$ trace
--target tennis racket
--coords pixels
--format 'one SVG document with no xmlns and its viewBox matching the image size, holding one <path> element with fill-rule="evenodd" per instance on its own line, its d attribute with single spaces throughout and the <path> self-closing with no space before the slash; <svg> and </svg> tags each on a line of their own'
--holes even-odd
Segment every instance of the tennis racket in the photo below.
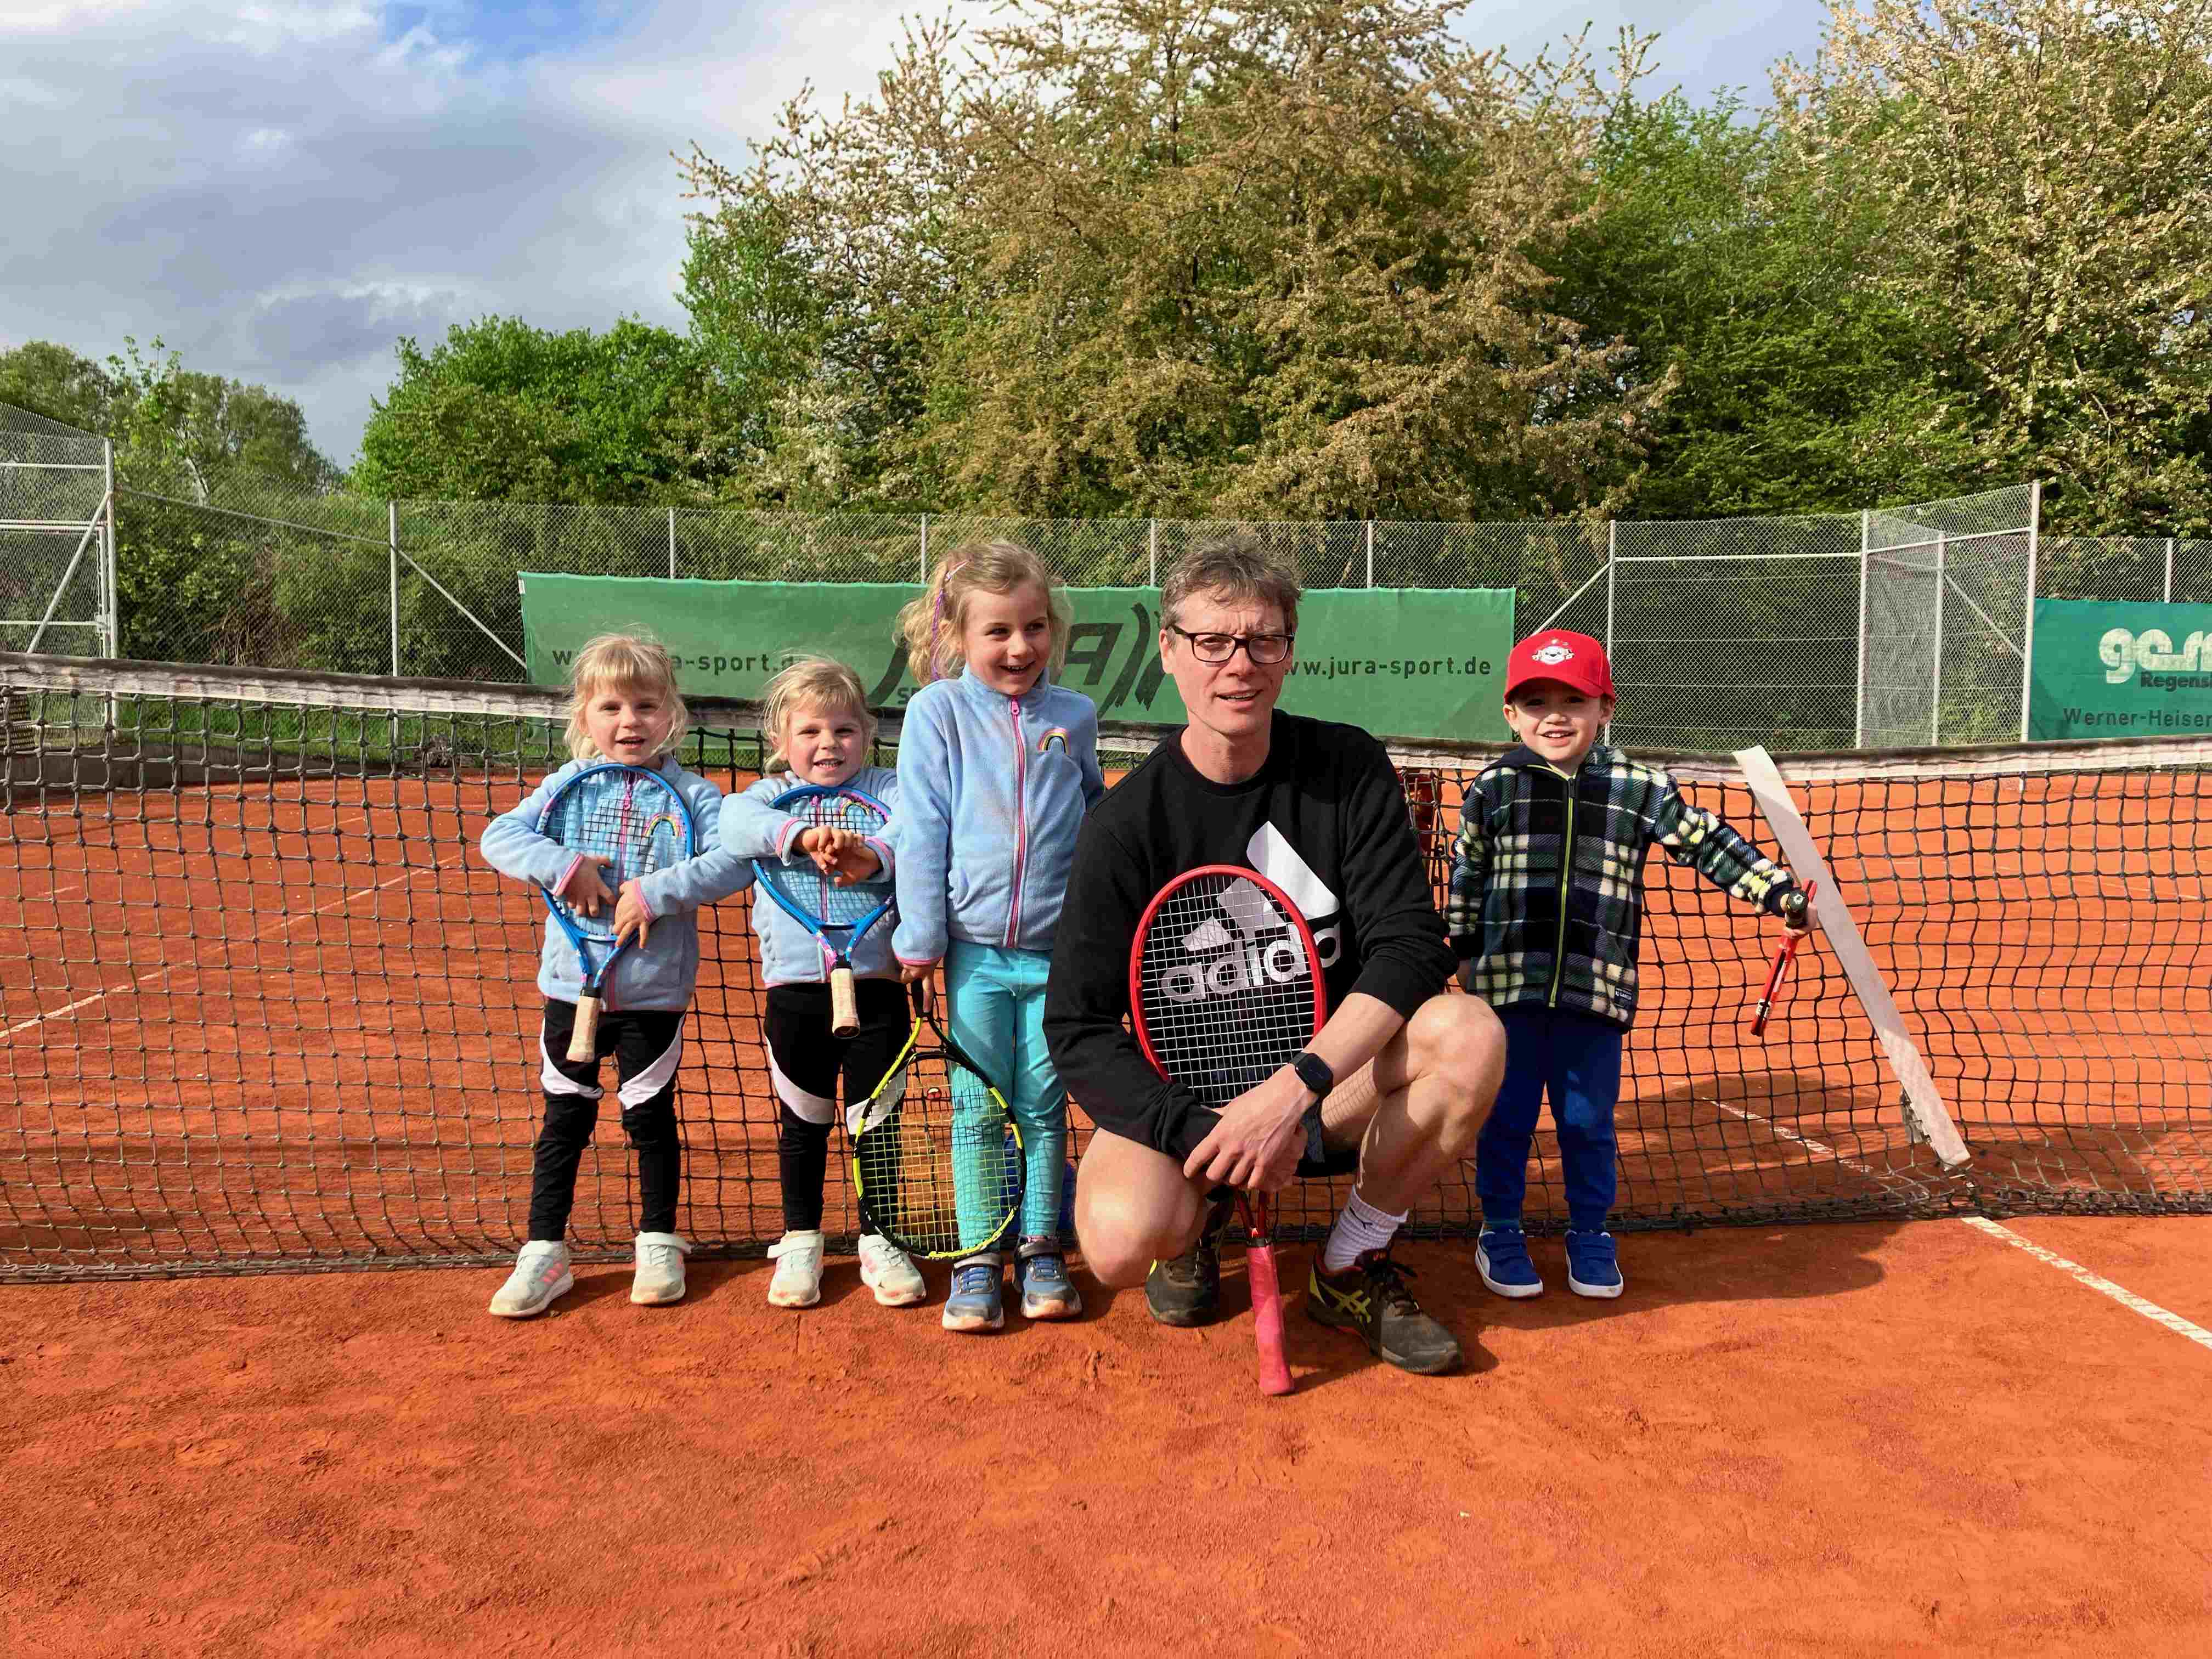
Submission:
<svg viewBox="0 0 2212 1659">
<path fill-rule="evenodd" d="M 1176 877 L 1154 896 L 1139 921 L 1130 961 L 1130 1000 L 1136 1037 L 1146 1056 L 1163 1077 L 1184 1087 L 1206 1107 L 1219 1108 L 1272 1075 L 1310 1044 L 1326 1018 L 1327 994 L 1316 946 L 1301 911 L 1281 889 L 1253 870 L 1209 865 Z M 1262 1392 L 1276 1395 L 1290 1392 L 1279 1275 L 1273 1252 L 1272 1202 L 1264 1194 L 1241 1194 Z"/>
<path fill-rule="evenodd" d="M 763 858 L 754 860 L 758 884 L 773 902 L 812 933 L 830 966 L 833 1036 L 853 1037 L 860 1029 L 851 951 L 861 938 L 890 912 L 894 900 L 894 884 L 879 866 L 876 879 L 842 886 L 794 846 L 788 859 Z M 889 820 L 888 808 L 861 791 L 839 787 L 803 786 L 782 793 L 769 805 L 808 826 L 849 830 L 865 836 L 880 836 Z"/>
<path fill-rule="evenodd" d="M 921 982 L 911 986 L 915 1018 L 907 1043 L 876 1090 L 848 1109 L 846 1126 L 854 1140 L 854 1176 L 860 1208 L 868 1224 L 908 1254 L 931 1259 L 956 1259 L 994 1248 L 1015 1220 L 1021 1198 L 1023 1163 L 1019 1130 L 1001 1093 L 936 1021 Z"/>
<path fill-rule="evenodd" d="M 607 762 L 584 768 L 567 781 L 544 805 L 538 824 L 538 833 L 586 859 L 599 870 L 602 882 L 618 893 L 623 884 L 669 867 L 692 855 L 695 830 L 688 806 L 673 786 L 656 771 Z M 541 886 L 549 910 L 577 952 L 582 984 L 567 1056 L 573 1061 L 590 1060 L 596 1054 L 596 1033 L 605 977 L 628 945 L 615 938 L 611 904 L 591 916 L 554 890 Z"/>
<path fill-rule="evenodd" d="M 1812 901 L 1817 888 L 1817 882 L 1808 882 L 1803 890 L 1808 927 L 1790 929 L 1778 949 L 1769 974 L 1750 1023 L 1750 1031 L 1754 1035 L 1763 1035 L 1776 995 L 1799 948 L 1808 933 Z"/>
</svg>

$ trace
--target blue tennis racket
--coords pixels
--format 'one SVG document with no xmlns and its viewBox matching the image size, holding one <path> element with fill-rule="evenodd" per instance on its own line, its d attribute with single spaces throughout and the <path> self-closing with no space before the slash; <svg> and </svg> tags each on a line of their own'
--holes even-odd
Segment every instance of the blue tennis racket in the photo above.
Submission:
<svg viewBox="0 0 2212 1659">
<path fill-rule="evenodd" d="M 618 893 L 623 884 L 669 867 L 690 856 L 696 835 L 689 809 L 678 791 L 659 773 L 610 762 L 586 767 L 567 781 L 548 801 L 538 821 L 538 832 L 592 862 L 606 887 Z M 611 904 L 600 904 L 595 915 L 551 889 L 540 886 L 552 917 L 578 952 L 582 983 L 568 1056 L 573 1062 L 592 1060 L 596 1054 L 596 1031 L 605 977 L 628 945 L 615 937 Z"/>
<path fill-rule="evenodd" d="M 790 859 L 759 858 L 754 861 L 759 889 L 813 934 L 829 965 L 832 1006 L 832 1035 L 842 1039 L 856 1035 L 860 1027 L 850 954 L 863 936 L 892 911 L 894 884 L 880 865 L 874 879 L 841 885 L 797 847 L 795 838 Z M 865 792 L 841 787 L 805 786 L 784 792 L 770 803 L 771 808 L 798 819 L 808 828 L 844 829 L 866 836 L 881 836 L 890 819 L 887 807 Z"/>
</svg>

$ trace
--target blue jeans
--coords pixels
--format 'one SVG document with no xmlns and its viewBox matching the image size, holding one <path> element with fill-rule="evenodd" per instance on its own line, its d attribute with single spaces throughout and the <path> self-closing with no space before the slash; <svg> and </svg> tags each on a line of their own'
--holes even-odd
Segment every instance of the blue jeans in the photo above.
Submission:
<svg viewBox="0 0 2212 1659">
<path fill-rule="evenodd" d="M 1066 1139 L 1066 1095 L 1048 1054 L 1042 1028 L 1049 952 L 951 941 L 945 962 L 949 1032 L 1002 1091 L 1019 1128 L 1024 1149 L 1024 1183 L 1018 1232 L 1025 1239 L 1057 1238 Z"/>
<path fill-rule="evenodd" d="M 1534 1004 L 1522 1004 L 1497 1009 L 1507 1038 L 1507 1066 L 1495 1104 L 1481 1132 L 1476 1149 L 1476 1189 L 1486 1224 L 1519 1223 L 1522 1215 L 1528 1160 L 1544 1097 L 1548 1094 L 1560 1149 L 1571 1227 L 1580 1231 L 1602 1230 L 1616 1194 L 1614 1113 L 1620 1089 L 1624 1030 L 1607 1021 Z"/>
</svg>

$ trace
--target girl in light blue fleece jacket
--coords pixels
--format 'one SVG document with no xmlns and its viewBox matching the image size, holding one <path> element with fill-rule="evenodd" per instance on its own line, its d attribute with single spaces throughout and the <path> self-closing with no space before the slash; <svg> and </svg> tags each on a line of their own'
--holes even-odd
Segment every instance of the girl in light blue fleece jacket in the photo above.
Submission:
<svg viewBox="0 0 2212 1659">
<path fill-rule="evenodd" d="M 575 658 L 568 739 L 574 759 L 550 775 L 516 807 L 490 822 L 480 841 L 484 859 L 504 874 L 560 891 L 580 906 L 611 908 L 617 932 L 638 935 L 607 975 L 595 1057 L 578 1063 L 566 1057 L 582 985 L 575 950 L 548 919 L 537 985 L 545 998 L 541 1046 L 544 1123 L 534 1146 L 528 1237 L 489 1310 L 502 1317 L 532 1317 L 574 1286 L 566 1236 L 580 1159 L 598 1121 L 599 1058 L 615 1057 L 622 1121 L 637 1158 L 641 1216 L 631 1301 L 646 1304 L 677 1302 L 684 1295 L 687 1243 L 674 1232 L 680 1180 L 680 1146 L 674 1104 L 683 1019 L 691 999 L 698 958 L 696 909 L 750 884 L 750 866 L 724 853 L 719 841 L 720 790 L 675 760 L 689 720 L 668 653 L 658 643 L 612 634 L 591 640 Z M 603 760 L 653 769 L 672 782 L 690 811 L 697 847 L 693 857 L 609 892 L 595 865 L 538 832 L 545 803 L 579 769 Z"/>
<path fill-rule="evenodd" d="M 757 890 L 751 909 L 765 987 L 762 1024 L 779 1115 L 778 1156 L 785 1232 L 769 1253 L 777 1264 L 766 1295 L 771 1305 L 799 1309 L 819 1303 L 825 1239 L 822 1224 L 828 1149 L 841 1074 L 848 1108 L 872 1094 L 900 1055 L 911 1024 L 887 924 L 872 927 L 852 950 L 860 1030 L 848 1039 L 836 1037 L 824 954 L 811 932 Z M 806 658 L 787 665 L 767 686 L 763 715 L 763 777 L 721 805 L 721 841 L 727 852 L 750 859 L 807 859 L 842 879 L 866 881 L 896 872 L 891 826 L 875 837 L 805 823 L 772 803 L 799 787 L 851 787 L 896 812 L 899 782 L 894 771 L 866 763 L 877 726 L 854 670 L 826 658 Z M 926 1285 L 907 1255 L 871 1229 L 858 1240 L 861 1278 L 882 1306 L 908 1306 L 926 1299 Z"/>
<path fill-rule="evenodd" d="M 1097 709 L 1087 696 L 1052 685 L 1048 671 L 1065 648 L 1069 624 L 1049 570 L 1032 551 L 1006 541 L 968 544 L 944 562 L 927 592 L 900 613 L 918 691 L 907 707 L 898 753 L 899 800 L 896 879 L 899 918 L 892 947 L 909 982 L 944 965 L 951 1032 L 1002 1089 L 1023 1133 L 1025 1179 L 1014 1273 L 1025 1318 L 1064 1320 L 1081 1312 L 1080 1298 L 1067 1275 L 1058 1226 L 1066 1144 L 1066 1098 L 1048 1056 L 1041 1027 L 1049 957 L 1079 823 L 1105 788 L 1097 752 Z M 1000 1253 L 992 1250 L 957 1262 L 942 1323 L 955 1331 L 996 1330 L 1003 1325 Z"/>
</svg>

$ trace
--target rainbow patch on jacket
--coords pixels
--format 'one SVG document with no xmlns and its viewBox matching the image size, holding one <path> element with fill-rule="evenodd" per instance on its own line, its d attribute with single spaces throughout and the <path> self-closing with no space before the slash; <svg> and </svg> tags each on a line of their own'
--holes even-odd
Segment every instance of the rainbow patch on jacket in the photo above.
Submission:
<svg viewBox="0 0 2212 1659">
<path fill-rule="evenodd" d="M 1064 755 L 1068 752 L 1069 744 L 1068 732 L 1065 728 L 1055 726 L 1047 730 L 1041 738 L 1038 744 L 1040 753 L 1048 753 L 1056 748 Z"/>
</svg>

